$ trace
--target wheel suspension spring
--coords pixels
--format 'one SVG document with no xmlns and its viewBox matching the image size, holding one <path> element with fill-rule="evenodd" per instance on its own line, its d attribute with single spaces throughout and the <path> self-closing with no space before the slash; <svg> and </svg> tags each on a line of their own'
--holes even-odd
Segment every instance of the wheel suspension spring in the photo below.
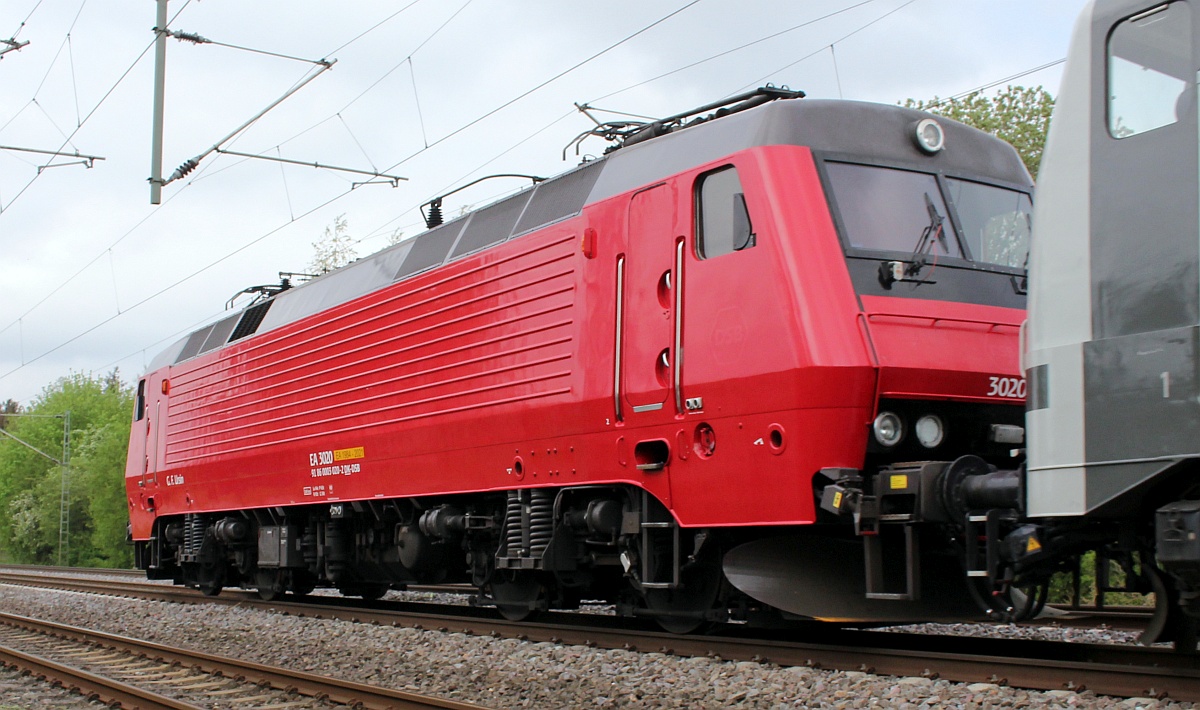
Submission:
<svg viewBox="0 0 1200 710">
<path fill-rule="evenodd" d="M 530 557 L 540 558 L 549 543 L 553 533 L 553 510 L 554 496 L 551 491 L 535 490 L 531 492 L 529 520 L 529 527 Z"/>
<path fill-rule="evenodd" d="M 522 504 L 519 491 L 509 491 L 506 505 L 505 526 L 505 548 L 500 556 L 507 557 L 521 556 L 522 546 Z"/>
<path fill-rule="evenodd" d="M 201 515 L 197 514 L 186 514 L 185 519 L 183 543 L 183 553 L 186 558 L 193 558 L 199 554 L 203 544 L 206 528 L 205 521 Z"/>
</svg>

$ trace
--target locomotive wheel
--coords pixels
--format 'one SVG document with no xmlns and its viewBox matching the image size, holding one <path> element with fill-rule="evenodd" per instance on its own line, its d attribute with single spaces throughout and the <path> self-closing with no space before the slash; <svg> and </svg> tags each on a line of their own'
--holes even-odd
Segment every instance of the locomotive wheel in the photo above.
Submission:
<svg viewBox="0 0 1200 710">
<path fill-rule="evenodd" d="M 681 585 L 675 589 L 649 589 L 644 592 L 644 599 L 647 609 L 654 615 L 656 623 L 668 632 L 680 634 L 694 633 L 710 629 L 714 624 L 708 613 L 718 609 L 724 587 L 722 571 L 716 561 L 720 559 L 719 555 L 707 551 L 701 553 L 699 560 L 681 569 Z"/>
<path fill-rule="evenodd" d="M 294 571 L 291 582 L 290 593 L 296 598 L 300 599 L 308 596 L 316 587 L 316 580 L 310 573 L 299 571 Z"/>
<path fill-rule="evenodd" d="M 647 608 L 655 615 L 655 621 L 666 631 L 678 634 L 687 634 L 705 630 L 713 626 L 713 622 L 707 618 L 707 613 L 716 609 L 722 587 L 719 570 L 707 570 L 688 576 L 680 587 L 674 590 L 662 589 L 654 589 L 646 590 L 644 597 Z"/>
<path fill-rule="evenodd" d="M 390 586 L 385 584 L 375 584 L 373 585 L 365 585 L 355 590 L 354 595 L 360 597 L 365 600 L 372 601 L 380 599 L 389 591 Z"/>
<path fill-rule="evenodd" d="M 536 578 L 528 574 L 498 572 L 493 578 L 491 585 L 492 596 L 501 615 L 511 621 L 521 621 L 530 617 L 534 612 L 545 595 L 545 588 Z"/>
<path fill-rule="evenodd" d="M 256 574 L 256 590 L 260 599 L 264 601 L 273 601 L 281 597 L 284 593 L 285 588 L 282 571 L 267 571 L 259 570 Z"/>
<path fill-rule="evenodd" d="M 203 563 L 196 567 L 196 587 L 206 596 L 217 596 L 222 590 L 225 577 L 223 562 Z"/>
</svg>

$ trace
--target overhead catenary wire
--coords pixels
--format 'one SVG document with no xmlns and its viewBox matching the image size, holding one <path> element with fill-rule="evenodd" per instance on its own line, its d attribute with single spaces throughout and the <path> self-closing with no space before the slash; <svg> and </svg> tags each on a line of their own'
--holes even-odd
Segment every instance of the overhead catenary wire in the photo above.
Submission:
<svg viewBox="0 0 1200 710">
<path fill-rule="evenodd" d="M 418 52 L 467 7 L 474 0 L 465 0 L 467 1 L 429 35 L 413 50 L 409 53 L 405 60 L 408 64 L 415 105 L 417 110 L 419 123 L 422 133 L 423 143 L 427 149 L 429 145 L 423 114 L 421 108 L 418 90 L 412 58 Z"/>
<path fill-rule="evenodd" d="M 937 99 L 932 102 L 925 104 L 925 108 L 932 108 L 963 99 L 987 90 L 1064 63 L 1066 59 L 1065 57 L 1036 66 L 994 81 L 989 82 L 969 90 L 941 99 Z"/>
<path fill-rule="evenodd" d="M 835 44 L 830 44 L 829 49 L 831 57 L 838 94 L 839 100 L 844 98 L 840 74 L 838 67 L 835 48 Z"/>
<path fill-rule="evenodd" d="M 573 71 L 587 62 L 592 60 L 605 53 L 612 49 L 614 47 L 618 46 L 618 44 L 623 43 L 631 38 L 641 34 L 641 32 L 645 31 L 653 26 L 662 22 L 666 19 L 671 17 L 681 11 L 685 10 L 686 7 L 690 7 L 691 5 L 695 5 L 698 0 L 693 1 L 695 2 L 690 2 L 690 4 L 683 7 L 678 10 L 673 12 L 667 16 L 658 20 L 654 23 L 651 24 L 639 31 L 625 38 L 621 41 L 616 44 L 605 49 L 600 52 L 593 55 L 589 58 L 580 63 L 573 66 L 564 72 L 557 74 L 557 76 L 547 80 L 544 83 L 540 84 L 533 89 L 528 91 L 509 102 L 507 102 L 497 109 L 493 109 L 493 112 L 491 112 L 474 121 L 470 122 L 467 126 L 464 126 L 454 133 L 451 133 L 450 136 L 447 136 L 440 139 L 435 143 L 440 143 L 454 135 L 455 133 L 460 132 L 464 130 L 468 127 L 477 124 L 481 120 L 485 118 L 493 113 L 495 113 L 499 110 L 504 108 L 512 103 L 514 103 L 519 100 L 523 97 L 528 95 L 537 90 L 556 79 L 560 77 L 565 76 L 565 73 L 570 73 L 568 72 Z M 69 343 L 72 342 L 79 337 L 86 335 L 86 332 L 90 332 L 97 327 L 106 323 L 114 318 L 115 318 L 115 314 L 114 317 L 108 319 L 101 324 L 93 327 L 87 331 L 86 331 L 75 338 L 73 338 L 69 342 L 60 344 L 59 347 L 54 348 L 53 350 L 47 351 L 47 353 L 43 353 L 42 355 L 38 355 L 35 360 L 36 360 L 51 353 L 55 350 L 60 348 Z M 236 251 L 227 255 L 228 256 L 217 260 L 216 263 L 212 264 L 204 269 L 201 271 L 203 271 L 214 265 L 236 253 L 240 252 L 241 248 L 245 248 L 252 245 L 245 245 Z M 200 272 L 194 272 L 193 275 L 189 276 L 181 281 L 180 283 L 197 275 Z M 268 233 L 268 235 L 264 235 L 263 237 L 259 237 L 259 240 L 255 240 L 250 243 L 255 243 L 261 239 L 265 239 L 265 237 L 272 233 Z M 12 373 L 7 373 L 4 375 L 0 375 L 0 379 L 4 379 L 7 375 Z M 126 311 L 141 304 L 143 302 L 140 302 L 130 308 L 126 309 Z M 156 296 L 157 294 L 149 296 L 152 298 Z M 341 197 L 339 194 L 338 197 L 334 198 L 335 200 Z M 295 218 L 293 215 L 293 222 Z M 275 230 L 272 230 L 273 234 Z M 561 118 L 557 120 L 562 120 Z M 460 10 L 461 12 L 461 7 Z"/>
<path fill-rule="evenodd" d="M 905 2 L 837 39 L 830 43 L 766 75 L 729 93 L 730 97 L 761 85 L 778 74 L 808 59 L 813 57 L 863 31 L 913 4 L 916 0 L 906 0 Z"/>
<path fill-rule="evenodd" d="M 402 60 L 353 99 L 342 108 L 306 129 L 277 144 L 276 149 L 321 125 L 336 118 L 398 68 L 403 65 L 409 59 Z M 325 54 L 327 58 L 360 40 L 368 34 L 417 4 L 422 0 L 414 0 L 345 43 Z M 289 95 L 298 89 L 301 84 L 307 82 L 304 76 L 288 89 Z M 257 122 L 257 118 L 247 123 L 245 129 Z M 433 35 L 424 40 L 418 47 L 423 46 Z M 434 33 L 435 35 L 447 23 L 443 23 Z M 464 8 L 460 8 L 455 14 L 456 15 Z M 244 129 L 238 136 L 244 135 Z"/>
<path fill-rule="evenodd" d="M 144 354 L 147 350 L 161 345 L 193 331 L 199 327 L 206 324 L 227 313 L 225 309 L 206 316 L 185 327 L 144 346 L 130 353 L 91 370 L 92 373 L 105 371 L 139 354 Z"/>
<path fill-rule="evenodd" d="M 566 75 L 587 64 L 614 49 L 701 2 L 701 0 L 692 0 L 681 7 L 667 14 L 557 74 L 463 125 L 385 169 L 385 171 L 391 171 L 427 150 L 436 146 L 487 119 Z"/>
<path fill-rule="evenodd" d="M 425 148 L 429 148 L 429 142 L 419 98 L 413 64 L 411 55 L 404 60 L 408 63 L 414 99 L 414 103 L 417 110 L 418 120 L 422 135 L 423 144 Z"/>
<path fill-rule="evenodd" d="M 65 280 L 52 289 L 52 290 L 24 312 L 19 318 L 0 328 L 0 334 L 2 334 L 10 329 L 15 325 L 23 318 L 25 318 L 85 272 L 106 255 L 111 253 L 113 249 L 149 220 L 156 213 L 152 211 L 143 217 L 107 247 Z M 326 56 L 331 55 L 351 45 L 419 3 L 422 0 L 414 0 L 403 7 L 356 36 L 329 52 Z M 80 123 L 79 128 L 86 122 L 123 81 L 146 54 L 155 45 L 152 40 L 142 51 L 130 66 L 126 70 L 117 81 L 105 94 L 92 110 Z M 11 206 L 33 183 L 32 179 L 14 196 L 6 203 L 0 200 L 0 213 Z M 187 0 L 181 8 L 175 12 L 168 22 L 168 26 L 175 21 L 190 4 L 192 0 Z M 20 110 L 0 128 L 1 132 L 28 108 L 28 104 Z M 292 223 L 297 219 L 291 207 L 290 192 L 288 196 L 289 206 L 289 212 Z M 169 203 L 173 198 L 182 193 L 182 189 L 167 197 L 166 203 Z M 202 176 L 197 175 L 183 187 L 185 189 Z M 75 21 L 77 21 L 83 7 L 87 0 L 83 0 L 79 12 L 76 13 Z M 246 159 L 237 161 L 235 165 L 245 161 Z M 216 172 L 220 172 L 228 168 L 222 168 Z M 74 20 L 71 27 L 74 28 Z M 349 193 L 343 193 L 340 197 Z M 41 0 L 37 3 L 41 5 Z M 45 77 L 41 82 L 44 83 Z M 33 9 L 36 10 L 37 6 Z M 445 23 L 441 26 L 444 27 Z"/>
<path fill-rule="evenodd" d="M 81 121 L 79 108 L 78 89 L 75 67 L 73 57 L 73 49 L 70 41 L 71 37 L 69 32 L 67 35 L 67 44 L 68 56 L 71 72 L 72 90 L 74 101 L 74 105 L 76 116 L 76 128 L 80 125 Z"/>
<path fill-rule="evenodd" d="M 495 108 L 449 134 L 439 139 L 429 146 L 411 155 L 386 169 L 382 172 L 389 172 L 421 152 L 447 140 L 505 108 L 533 93 L 556 80 L 594 60 L 621 45 L 642 34 L 652 28 L 677 15 L 687 9 L 699 3 L 702 0 L 692 0 L 679 8 L 676 9 L 612 44 L 597 52 L 591 55 L 587 58 L 562 71 L 532 88 L 527 90 L 516 97 Z M 227 254 L 216 261 L 187 276 L 162 290 L 151 295 L 147 300 L 156 297 L 170 289 L 189 280 L 238 253 L 285 227 L 299 218 L 293 218 L 283 225 L 275 228 L 263 235 L 240 247 L 236 250 Z M 51 350 L 44 352 L 36 358 L 39 359 L 53 352 L 102 326 L 118 316 L 113 316 L 106 319 L 100 323 L 73 337 L 69 340 L 56 346 Z M 322 204 L 317 206 L 302 214 L 301 218 L 319 209 L 340 199 L 351 192 L 353 188 L 339 194 Z M 154 46 L 152 41 L 135 61 L 135 64 Z M 103 252 L 91 262 L 77 273 L 76 276 L 89 267 L 97 260 L 103 256 Z M 22 368 L 18 368 L 0 375 L 0 380 L 2 380 Z M 124 312 L 129 312 L 146 301 L 144 300 L 129 306 Z M 49 299 L 53 293 L 40 300 L 34 307 L 35 308 Z M 56 288 L 54 292 L 61 290 L 67 284 L 65 283 Z M 1 334 L 11 326 L 7 326 L 4 328 L 0 329 Z M 20 198 L 20 193 L 13 200 Z M 127 75 L 129 70 L 121 78 Z M 177 18 L 179 13 L 175 13 Z"/>
<path fill-rule="evenodd" d="M 88 0 L 82 0 L 76 13 L 65 34 L 63 41 L 60 45 L 58 50 L 47 69 L 46 72 L 34 93 L 33 98 L 37 97 L 58 60 L 62 52 L 63 48 L 68 46 L 71 35 L 84 9 L 87 4 Z"/>
<path fill-rule="evenodd" d="M 512 103 L 513 102 L 509 102 L 505 104 L 479 118 L 469 124 L 466 125 L 458 129 L 455 133 L 461 132 L 461 131 L 465 130 L 476 123 L 490 115 L 500 110 L 502 110 Z M 257 239 L 249 244 L 246 245 L 245 244 L 243 248 L 250 246 L 258 241 L 261 241 L 261 239 L 268 237 L 275 233 L 280 229 L 283 227 L 281 227 L 273 230 L 272 230 L 258 239 Z M 344 192 L 346 193 L 342 193 L 328 201 L 324 203 L 316 208 L 314 209 L 318 209 L 332 203 L 346 194 L 348 194 L 348 192 Z M 289 223 L 297 220 L 302 218 L 307 215 L 312 213 L 315 210 L 310 210 L 306 212 L 297 217 L 293 214 L 290 214 L 291 218 L 289 221 Z M 220 169 L 209 172 L 208 175 L 204 176 L 205 177 L 211 176 L 211 175 L 222 171 L 226 169 L 230 166 L 224 165 L 222 165 Z M 230 257 L 241 251 L 241 247 L 240 249 L 224 257 L 213 264 L 214 265 L 221 262 L 222 261 L 226 258 Z M 444 141 L 451 137 L 454 133 L 451 134 L 443 137 L 437 141 L 435 141 L 434 145 L 435 145 Z M 558 77 L 554 77 L 535 88 L 534 91 L 551 82 Z M 568 112 L 568 114 L 566 114 L 555 121 L 554 123 L 558 123 L 557 122 L 565 119 L 569 116 L 573 114 L 573 112 Z M 514 100 L 518 100 L 524 96 L 528 95 L 528 93 L 532 93 L 532 91 L 530 92 L 526 92 L 526 94 L 523 94 L 515 99 Z M 196 275 L 198 275 L 198 271 L 197 274 L 195 274 L 188 276 L 185 280 L 193 278 Z M 202 177 L 198 175 L 193 177 L 193 181 Z M 330 118 L 336 118 L 334 117 L 341 118 L 336 113 Z M 149 297 L 152 298 L 154 297 L 158 294 L 153 294 Z M 84 333 L 77 337 L 81 337 L 87 333 Z M 207 269 L 212 267 L 207 267 L 204 269 L 202 269 L 202 271 Z M 143 223 L 144 221 L 143 219 L 142 222 L 139 222 L 139 225 Z M 127 312 L 131 309 L 126 308 L 126 312 Z M 867 3 L 859 3 L 859 5 L 865 4 Z M 43 356 L 38 356 L 39 358 L 44 356 L 45 354 L 41 355 Z M 412 71 L 411 67 L 411 63 L 410 66 L 410 72 Z M 577 65 L 577 66 L 573 68 L 576 68 L 580 65 Z M 686 8 L 681 8 L 681 10 L 687 8 L 685 7 Z M 242 162 L 243 161 L 238 161 L 238 163 Z M 916 1 L 914 0 L 910 0 L 910 2 L 912 1 Z M 562 77 L 562 74 L 558 75 Z M 427 148 L 433 146 L 427 146 Z M 505 151 L 506 154 L 509 151 Z M 190 185 L 191 183 L 192 182 L 187 183 Z M 66 346 L 66 343 L 62 344 Z M 414 88 L 415 86 L 415 81 L 414 83 Z M 138 225 L 135 225 L 135 229 L 136 227 Z M 415 4 L 417 3 L 413 3 L 411 4 Z M 900 9 L 902 8 L 898 8 L 896 9 Z M 360 148 L 361 150 L 361 146 L 360 144 Z M 149 215 L 147 215 L 148 219 Z M 110 257 L 111 259 L 111 255 L 110 253 Z M 71 339 L 74 340 L 78 338 L 76 338 L 75 339 Z M 291 210 L 288 211 L 291 212 Z M 696 3 L 691 3 L 694 4 Z M 908 4 L 907 2 L 906 5 Z M 842 40 L 837 40 L 840 41 Z M 353 138 L 353 133 L 352 136 Z M 407 157 L 406 160 L 408 159 Z M 485 165 L 487 164 L 486 162 Z"/>
<path fill-rule="evenodd" d="M 129 305 L 124 311 L 114 314 L 106 318 L 36 356 L 25 361 L 19 366 L 0 374 L 1 381 L 27 366 L 34 363 L 108 324 L 123 315 L 140 307 L 251 247 L 290 225 L 294 220 L 289 221 L 270 230 L 210 263 L 195 270 L 186 276 Z M 353 190 L 347 190 L 301 214 L 300 219 L 331 204 Z"/>
<path fill-rule="evenodd" d="M 59 151 L 70 143 L 70 139 L 83 127 L 123 82 L 154 45 L 154 41 L 150 41 L 120 76 L 113 85 L 109 87 L 92 109 L 88 112 L 58 149 Z M 27 183 L 6 203 L 0 203 L 0 219 L 17 200 L 21 198 L 43 173 L 39 172 Z M 172 22 L 190 5 L 192 0 L 187 0 L 171 19 Z M 78 20 L 79 12 L 74 20 Z M 81 3 L 80 14 L 83 6 Z"/>
<path fill-rule="evenodd" d="M 72 143 L 71 138 L 73 134 L 69 135 L 55 122 L 53 118 L 37 100 L 35 98 L 30 102 L 40 111 L 50 124 L 60 135 L 64 140 L 64 145 L 70 145 L 78 151 L 77 147 Z"/>
<path fill-rule="evenodd" d="M 414 0 L 403 7 L 341 45 L 327 53 L 326 56 L 330 56 L 355 43 L 364 37 L 385 24 L 419 3 L 422 0 Z"/>
<path fill-rule="evenodd" d="M 374 171 L 378 174 L 379 171 L 361 142 L 351 129 L 343 116 L 339 113 L 337 116 L 355 144 Z"/>
<path fill-rule="evenodd" d="M 844 13 L 849 11 L 879 1 L 877 0 L 863 0 L 846 7 L 826 14 L 729 49 L 711 55 L 677 68 L 637 82 L 625 87 L 588 101 L 589 105 L 656 81 L 714 60 L 740 51 Z M 646 117 L 606 110 L 606 112 L 640 118 Z"/>
<path fill-rule="evenodd" d="M 546 80 L 431 144 L 431 147 L 445 141 L 569 73 L 700 2 L 702 0 L 692 0 L 682 7 L 669 13 L 582 61 Z M 275 228 L 222 257 L 126 308 L 125 314 L 179 285 L 188 281 L 284 228 L 296 220 L 292 220 L 287 223 Z M 83 337 L 123 314 L 119 313 L 105 319 L 82 332 L 40 354 L 26 363 L 0 375 L 0 381 L 5 379 L 29 364 L 33 363 Z M 311 209 L 301 215 L 303 217 L 331 204 L 350 192 L 346 191 Z M 416 153 L 384 170 L 387 172 L 392 170 L 416 155 Z"/>
<path fill-rule="evenodd" d="M 102 97 L 99 102 L 80 123 L 78 127 L 68 135 L 58 149 L 59 150 L 71 143 L 71 139 L 87 122 L 94 113 L 123 81 L 146 54 L 153 45 L 151 42 L 138 56 L 117 81 Z M 13 204 L 25 194 L 31 186 L 35 183 L 42 173 L 38 173 L 27 183 L 6 203 L 0 205 L 0 217 L 11 208 Z"/>
<path fill-rule="evenodd" d="M 279 166 L 285 193 L 285 197 L 288 205 L 289 215 L 292 221 L 295 221 L 295 216 L 291 198 L 290 191 L 287 181 L 286 171 L 282 162 L 280 162 Z M 276 151 L 278 157 L 283 158 L 277 146 Z"/>
<path fill-rule="evenodd" d="M 575 115 L 575 111 L 568 111 L 509 147 L 498 153 L 464 174 L 448 182 L 442 187 L 432 192 L 420 201 L 409 206 L 396 217 L 368 232 L 366 236 L 360 239 L 357 243 L 368 241 L 388 233 L 388 228 L 406 214 L 427 203 L 436 196 L 443 194 L 452 187 L 460 184 L 468 178 L 478 173 L 489 165 L 570 117 Z M 402 227 L 419 226 L 423 229 L 426 223 L 422 220 Z"/>
<path fill-rule="evenodd" d="M 10 37 L 15 40 L 36 11 L 42 4 L 44 0 L 37 0 L 33 7 Z"/>
<path fill-rule="evenodd" d="M 17 319 L 0 328 L 1 335 L 17 324 L 21 318 L 25 318 L 85 272 L 128 237 L 154 216 L 156 212 L 150 211 L 114 241 L 66 279 L 60 283 L 28 309 Z M 377 23 L 370 28 L 326 54 L 331 55 L 351 45 L 364 37 L 387 22 L 397 17 L 405 11 L 422 1 L 414 0 L 407 5 Z M 128 75 L 154 45 L 152 40 L 142 51 L 129 67 L 106 93 L 83 121 L 80 126 L 88 120 Z M 32 180 L 6 204 L 0 199 L 0 212 L 11 206 L 32 183 Z M 198 179 L 203 178 L 199 173 L 182 188 L 182 189 L 167 197 L 164 206 L 181 193 Z M 167 25 L 175 21 L 190 4 L 192 0 L 187 0 L 184 4 L 171 18 Z M 0 128 L 0 133 L 22 113 L 29 107 L 27 103 L 22 109 Z M 293 222 L 297 220 L 291 207 L 289 193 L 289 213 Z M 243 163 L 247 158 L 237 161 L 234 165 Z M 215 171 L 220 172 L 233 166 L 228 166 Z M 76 21 L 80 14 L 76 13 Z"/>
<path fill-rule="evenodd" d="M 423 40 L 401 60 L 386 71 L 348 102 L 336 111 L 324 118 L 284 140 L 279 145 L 285 145 L 320 126 L 332 120 L 355 104 L 402 66 L 408 63 L 413 84 L 414 96 L 422 131 L 424 142 L 427 148 L 428 145 L 420 103 L 416 93 L 415 73 L 413 75 L 412 59 L 417 53 L 422 48 L 470 3 L 464 5 Z M 327 53 L 328 57 L 351 43 L 346 43 L 333 52 Z M 416 4 L 414 1 L 396 14 Z M 351 41 L 356 41 L 366 34 L 365 32 Z M 394 14 L 382 22 L 395 16 Z"/>
<path fill-rule="evenodd" d="M 233 140 L 253 125 L 265 115 L 325 71 L 331 68 L 338 60 L 325 58 L 314 60 L 227 43 L 209 39 L 196 34 L 169 30 L 164 27 L 159 30 L 163 35 L 196 44 L 209 44 L 286 59 L 308 62 L 318 66 L 316 73 L 303 78 L 286 91 L 282 96 L 201 154 L 185 161 L 165 180 L 159 179 L 157 171 L 152 179 L 152 202 L 157 204 L 159 200 L 159 189 L 185 176 L 197 167 L 201 160 L 213 153 L 227 152 L 220 149 L 227 142 Z M 271 159 L 270 158 L 256 154 L 236 153 L 242 157 Z M 468 0 L 450 19 L 463 10 L 472 0 Z M 435 34 L 451 20 L 447 20 L 432 34 Z M 391 18 L 413 5 L 411 4 L 395 13 Z M 392 176 L 386 176 L 395 184 L 398 179 Z M 364 35 L 360 35 L 346 45 L 358 40 Z M 281 162 L 296 162 L 276 158 Z M 357 144 L 358 139 L 351 134 Z M 316 162 L 311 164 L 321 168 Z M 160 160 L 156 156 L 155 161 Z"/>
</svg>

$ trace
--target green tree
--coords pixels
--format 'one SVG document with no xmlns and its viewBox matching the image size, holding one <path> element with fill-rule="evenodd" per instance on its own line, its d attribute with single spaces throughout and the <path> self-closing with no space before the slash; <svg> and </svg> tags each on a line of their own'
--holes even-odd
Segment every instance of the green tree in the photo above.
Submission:
<svg viewBox="0 0 1200 710">
<path fill-rule="evenodd" d="M 962 98 L 934 99 L 930 101 L 907 99 L 903 105 L 948 117 L 997 136 L 1014 146 L 1031 174 L 1036 178 L 1055 99 L 1041 86 L 1032 88 L 1009 86 L 991 97 L 977 92 Z"/>
<path fill-rule="evenodd" d="M 0 406 L 0 429 L 5 429 L 10 418 L 5 415 L 17 414 L 20 413 L 21 409 L 20 404 L 14 400 L 9 399 Z"/>
<path fill-rule="evenodd" d="M 14 561 L 34 563 L 57 563 L 62 476 L 64 470 L 47 456 L 57 459 L 62 456 L 63 413 L 70 411 L 72 464 L 70 471 L 70 521 L 67 563 L 128 567 L 131 562 L 131 551 L 125 543 L 126 521 L 124 483 L 125 451 L 129 437 L 132 391 L 122 383 L 116 370 L 104 377 L 74 373 L 45 388 L 22 412 L 35 417 L 9 417 L 6 430 L 46 456 L 8 437 L 0 437 L 0 553 Z"/>
<path fill-rule="evenodd" d="M 355 241 L 349 233 L 348 221 L 344 214 L 337 216 L 332 224 L 326 227 L 321 238 L 312 243 L 314 250 L 313 260 L 309 267 L 310 271 L 319 274 L 328 272 L 346 265 L 356 258 L 357 253 L 354 247 Z"/>
</svg>

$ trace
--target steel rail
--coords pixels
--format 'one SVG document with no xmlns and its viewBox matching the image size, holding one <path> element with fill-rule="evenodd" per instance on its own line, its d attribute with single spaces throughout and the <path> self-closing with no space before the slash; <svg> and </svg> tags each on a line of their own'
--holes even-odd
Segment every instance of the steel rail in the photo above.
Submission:
<svg viewBox="0 0 1200 710">
<path fill-rule="evenodd" d="M 97 593 L 113 593 L 113 585 L 122 585 L 121 589 L 169 592 L 174 589 L 178 596 L 190 600 L 196 596 L 195 590 L 165 582 L 147 581 L 143 572 L 123 570 L 118 574 L 107 576 L 128 577 L 131 581 L 118 582 L 92 578 L 92 575 L 101 573 L 89 568 L 41 568 L 56 570 L 51 573 L 26 573 L 24 569 L 36 569 L 35 566 L 22 566 L 8 565 L 0 567 L 0 582 L 41 586 L 40 582 L 53 583 L 58 588 Z M 476 594 L 477 590 L 469 585 L 457 584 L 411 584 L 402 591 L 435 593 L 459 595 Z M 232 588 L 222 590 L 221 597 L 209 598 L 219 603 L 222 597 L 229 596 L 242 600 L 261 600 L 256 591 Z M 5 571 L 13 569 L 23 570 L 17 572 Z"/>
<path fill-rule="evenodd" d="M 29 673 L 41 680 L 59 684 L 86 697 L 98 699 L 107 704 L 144 710 L 200 710 L 201 706 L 181 701 L 108 678 L 4 646 L 0 646 L 0 665 L 18 669 Z"/>
<path fill-rule="evenodd" d="M 542 614 L 540 622 L 511 622 L 494 617 L 489 611 L 460 606 L 393 603 L 354 606 L 355 600 L 333 597 L 310 597 L 300 601 L 259 602 L 252 592 L 212 598 L 195 592 L 154 585 L 140 591 L 121 583 L 107 582 L 112 587 L 101 593 L 155 596 L 173 592 L 171 599 L 195 603 L 214 602 L 249 606 L 289 615 L 492 636 L 689 656 L 716 656 L 727 660 L 768 662 L 781 665 L 870 672 L 883 675 L 920 676 L 963 682 L 989 682 L 1040 690 L 1091 690 L 1097 694 L 1130 697 L 1168 697 L 1174 700 L 1200 701 L 1200 657 L 1174 653 L 1166 649 L 1112 645 L 946 636 L 840 629 L 818 624 L 779 630 L 728 627 L 720 635 L 684 636 L 649 630 L 614 617 L 563 613 Z M 54 585 L 62 580 L 40 577 L 24 583 Z"/>
<path fill-rule="evenodd" d="M 51 575 L 86 574 L 131 577 L 145 579 L 145 572 L 141 570 L 118 568 L 77 567 L 27 564 L 2 564 L 0 568 L 0 572 L 7 572 L 13 570 L 25 572 L 39 572 Z"/>
<path fill-rule="evenodd" d="M 354 707 L 405 710 L 479 710 L 482 706 L 427 696 L 231 658 L 171 647 L 128 637 L 0 612 L 0 623 L 34 632 L 106 647 L 115 650 L 197 668 L 207 673 L 239 679 L 244 682 L 267 685 L 277 690 L 293 690 L 302 695 Z M 196 706 L 185 704 L 173 707 L 192 708 Z"/>
</svg>

